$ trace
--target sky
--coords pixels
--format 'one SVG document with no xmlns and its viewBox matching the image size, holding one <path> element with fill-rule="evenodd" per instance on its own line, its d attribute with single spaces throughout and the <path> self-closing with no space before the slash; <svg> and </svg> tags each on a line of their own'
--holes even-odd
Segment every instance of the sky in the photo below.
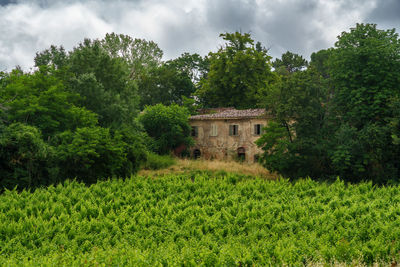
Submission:
<svg viewBox="0 0 400 267">
<path fill-rule="evenodd" d="M 211 52 L 216 52 L 223 43 L 219 33 L 239 31 L 250 34 L 255 41 L 259 41 L 269 50 L 269 54 L 275 58 L 287 51 L 299 54 L 308 59 L 312 53 L 326 48 L 333 47 L 338 35 L 359 23 L 376 23 L 379 29 L 395 29 L 400 32 L 400 0 L 114 0 L 0 0 L 0 71 L 9 71 L 18 65 L 27 70 L 32 68 L 35 54 L 53 45 L 62 45 L 67 50 L 71 50 L 86 38 L 101 39 L 108 33 L 114 32 L 156 42 L 163 51 L 165 60 L 175 58 L 185 52 L 196 53 L 204 56 Z"/>
</svg>

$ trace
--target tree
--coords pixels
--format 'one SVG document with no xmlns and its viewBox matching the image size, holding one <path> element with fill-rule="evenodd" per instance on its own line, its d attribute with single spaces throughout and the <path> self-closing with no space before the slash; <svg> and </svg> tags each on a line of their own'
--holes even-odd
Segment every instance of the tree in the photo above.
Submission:
<svg viewBox="0 0 400 267">
<path fill-rule="evenodd" d="M 286 53 L 282 54 L 282 55 L 281 59 L 276 59 L 272 64 L 272 65 L 275 69 L 276 72 L 283 74 L 290 74 L 297 71 L 300 71 L 307 67 L 308 63 L 301 55 L 295 54 L 288 51 Z"/>
<path fill-rule="evenodd" d="M 336 127 L 336 134 L 332 144 L 333 148 L 330 152 L 334 167 L 340 170 L 338 174 L 356 179 L 371 179 L 377 181 L 385 181 L 399 176 L 400 165 L 396 159 L 400 156 L 399 146 L 393 143 L 390 123 L 396 115 L 396 110 L 391 103 L 400 95 L 400 40 L 395 30 L 378 30 L 375 24 L 358 24 L 348 32 L 343 32 L 335 44 L 336 48 L 330 59 L 330 75 L 334 86 L 332 108 L 330 112 L 332 121 Z"/>
<path fill-rule="evenodd" d="M 310 176 L 317 177 L 339 177 L 350 181 L 371 180 L 379 183 L 397 179 L 400 173 L 400 165 L 397 159 L 400 157 L 400 147 L 398 141 L 398 123 L 400 87 L 400 40 L 394 30 L 378 30 L 374 24 L 359 24 L 348 32 L 344 32 L 339 36 L 334 48 L 313 54 L 311 64 L 307 70 L 287 76 L 282 76 L 277 88 L 270 92 L 269 106 L 276 116 L 276 122 L 269 125 L 264 136 L 260 139 L 259 144 L 265 151 L 263 158 L 264 165 L 271 169 L 292 177 Z"/>
<path fill-rule="evenodd" d="M 140 107 L 141 109 L 148 105 L 153 105 L 161 103 L 165 105 L 176 104 L 182 104 L 182 97 L 190 97 L 195 90 L 195 86 L 186 72 L 181 72 L 173 66 L 163 64 L 161 67 L 155 68 L 149 71 L 147 74 L 143 75 L 141 81 L 138 83 L 140 100 Z"/>
<path fill-rule="evenodd" d="M 262 98 L 266 95 L 268 86 L 275 78 L 271 71 L 270 56 L 268 56 L 265 50 L 257 49 L 254 45 L 254 41 L 251 39 L 250 34 L 243 34 L 237 32 L 223 34 L 219 35 L 227 42 L 225 46 L 221 47 L 218 52 L 209 54 L 210 70 L 205 78 L 201 79 L 200 83 L 200 87 L 196 92 L 196 94 L 205 107 L 221 107 L 250 108 L 259 106 L 261 97 Z"/>
<path fill-rule="evenodd" d="M 93 183 L 100 179 L 114 177 L 126 177 L 137 171 L 141 163 L 145 158 L 144 147 L 138 139 L 140 137 L 133 133 L 129 133 L 125 131 L 117 131 L 113 134 L 110 129 L 99 127 L 86 127 L 76 129 L 76 131 L 66 131 L 58 135 L 54 142 L 56 156 L 59 166 L 63 166 L 58 175 L 64 179 L 73 177 L 88 183 Z"/>
<path fill-rule="evenodd" d="M 151 70 L 160 66 L 163 52 L 154 41 L 147 41 L 144 39 L 134 39 L 127 35 L 111 33 L 112 34 L 106 34 L 105 38 L 101 40 L 101 45 L 108 53 L 113 58 L 121 58 L 126 62 L 130 70 L 130 78 L 134 80 L 140 80 L 142 76 Z"/>
<path fill-rule="evenodd" d="M 155 152 L 162 154 L 166 154 L 170 152 L 181 145 L 190 146 L 193 142 L 190 136 L 191 130 L 188 119 L 189 117 L 189 113 L 186 108 L 173 104 L 169 106 L 165 106 L 162 104 L 158 104 L 154 106 L 148 106 L 139 117 L 139 120 L 143 125 L 148 135 L 153 139 Z"/>
<path fill-rule="evenodd" d="M 42 66 L 39 70 L 31 74 L 25 74 L 17 70 L 14 71 L 9 75 L 7 84 L 2 90 L 2 94 L 0 98 L 4 103 L 7 102 L 7 120 L 10 122 L 18 122 L 27 124 L 36 127 L 46 139 L 51 137 L 55 134 L 67 130 L 72 130 L 78 127 L 93 126 L 97 123 L 97 115 L 84 108 L 79 107 L 74 104 L 80 96 L 66 91 L 64 84 L 57 78 L 48 74 L 48 67 Z"/>
<path fill-rule="evenodd" d="M 36 127 L 26 125 L 22 123 L 12 123 L 3 130 L 0 136 L 0 189 L 5 188 L 11 189 L 17 186 L 20 188 L 33 187 L 40 185 L 47 185 L 54 181 L 55 176 L 51 176 L 51 167 L 50 163 L 53 158 L 53 151 L 51 147 L 43 141 L 40 131 Z"/>
<path fill-rule="evenodd" d="M 125 61 L 119 57 L 115 58 L 111 57 L 108 53 L 102 46 L 100 41 L 86 39 L 70 53 L 69 60 L 70 71 L 74 74 L 75 78 L 71 79 L 69 85 L 70 90 L 77 93 L 82 96 L 82 100 L 80 104 L 99 115 L 99 124 L 104 127 L 118 128 L 125 124 L 132 124 L 133 120 L 137 115 L 138 111 L 138 101 L 137 88 L 134 82 L 130 78 L 130 70 Z"/>
<path fill-rule="evenodd" d="M 181 73 L 185 73 L 189 76 L 195 86 L 198 84 L 201 78 L 205 78 L 209 70 L 209 62 L 207 58 L 202 58 L 200 55 L 196 54 L 183 53 L 181 56 L 175 59 L 167 61 L 166 64 L 171 67 L 175 68 L 177 70 Z"/>
<path fill-rule="evenodd" d="M 267 110 L 273 115 L 274 119 L 265 129 L 264 134 L 257 140 L 257 144 L 265 151 L 261 158 L 261 162 L 271 171 L 276 171 L 288 177 L 304 177 L 308 176 L 317 177 L 325 176 L 331 172 L 327 166 L 327 159 L 326 144 L 322 141 L 327 137 L 325 121 L 326 111 L 327 92 L 324 85 L 324 81 L 317 71 L 311 68 L 307 70 L 293 73 L 289 75 L 282 76 L 270 92 L 267 102 Z"/>
<path fill-rule="evenodd" d="M 51 45 L 49 49 L 45 49 L 45 50 L 41 52 L 37 52 L 35 57 L 34 59 L 35 65 L 36 67 L 45 66 L 51 66 L 56 69 L 61 69 L 64 67 L 68 64 L 68 55 L 63 46 L 57 47 L 58 46 Z"/>
</svg>

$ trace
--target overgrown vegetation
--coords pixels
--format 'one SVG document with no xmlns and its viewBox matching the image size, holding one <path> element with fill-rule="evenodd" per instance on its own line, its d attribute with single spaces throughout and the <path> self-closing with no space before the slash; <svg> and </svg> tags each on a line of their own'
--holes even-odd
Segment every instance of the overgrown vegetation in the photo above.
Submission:
<svg viewBox="0 0 400 267">
<path fill-rule="evenodd" d="M 382 263 L 386 265 L 399 260 L 400 242 L 400 227 L 398 218 L 400 209 L 400 186 L 374 187 L 371 182 L 351 185 L 338 180 L 332 184 L 320 183 L 307 179 L 292 183 L 286 180 L 273 181 L 253 178 L 243 175 L 227 174 L 211 175 L 206 172 L 196 172 L 182 175 L 172 175 L 151 178 L 135 177 L 126 180 L 114 179 L 87 186 L 76 181 L 33 191 L 8 191 L 0 196 L 0 262 L 6 265 L 57 265 L 95 265 L 99 264 L 114 265 L 235 265 L 298 265 L 318 263 L 352 263 L 363 264 Z"/>
<path fill-rule="evenodd" d="M 272 62 L 267 50 L 247 33 L 224 33 L 219 36 L 226 42 L 218 51 L 209 53 L 207 57 L 185 53 L 175 59 L 162 61 L 163 52 L 155 42 L 112 33 L 99 40 L 85 39 L 70 51 L 54 46 L 36 54 L 34 71 L 24 72 L 20 68 L 0 73 L 0 188 L 32 187 L 57 183 L 68 178 L 74 178 L 91 183 L 108 177 L 132 175 L 146 160 L 146 154 L 150 151 L 160 154 L 183 153 L 192 143 L 188 116 L 199 108 L 231 106 L 237 108 L 265 107 L 272 119 L 257 144 L 265 150 L 260 162 L 269 170 L 293 178 L 309 176 L 318 179 L 334 179 L 338 176 L 350 182 L 369 180 L 378 183 L 398 182 L 400 175 L 400 122 L 400 40 L 395 30 L 379 30 L 375 24 L 358 24 L 347 32 L 342 32 L 333 48 L 312 53 L 310 63 L 299 55 L 288 52 Z"/>
<path fill-rule="evenodd" d="M 142 167 L 143 169 L 148 170 L 158 170 L 167 168 L 171 166 L 176 163 L 176 159 L 169 155 L 160 155 L 153 153 L 148 153 L 146 161 Z"/>
<path fill-rule="evenodd" d="M 275 122 L 269 124 L 258 143 L 264 150 L 263 163 L 269 169 L 290 177 L 334 178 L 338 176 L 350 181 L 372 180 L 377 183 L 398 182 L 400 175 L 400 147 L 398 141 L 399 126 L 398 121 L 399 108 L 398 101 L 400 94 L 400 39 L 395 30 L 381 30 L 372 24 L 357 24 L 355 28 L 343 33 L 339 36 L 334 48 L 313 53 L 309 67 L 297 57 L 285 55 L 278 62 L 281 68 L 292 71 L 283 72 L 278 82 L 274 84 L 266 100 L 267 108 L 275 117 Z M 292 68 L 297 65 L 301 68 Z"/>
</svg>

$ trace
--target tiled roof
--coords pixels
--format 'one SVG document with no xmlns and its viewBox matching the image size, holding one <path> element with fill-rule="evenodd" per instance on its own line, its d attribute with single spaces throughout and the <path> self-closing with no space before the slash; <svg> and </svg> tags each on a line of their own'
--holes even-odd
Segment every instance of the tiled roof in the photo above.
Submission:
<svg viewBox="0 0 400 267">
<path fill-rule="evenodd" d="M 237 110 L 233 108 L 228 108 L 230 109 L 220 109 L 219 111 L 212 113 L 208 114 L 196 115 L 190 117 L 191 120 L 196 120 L 217 119 L 232 119 L 251 118 L 255 118 L 263 116 L 267 115 L 266 114 L 266 110 L 264 109 L 255 109 Z"/>
</svg>

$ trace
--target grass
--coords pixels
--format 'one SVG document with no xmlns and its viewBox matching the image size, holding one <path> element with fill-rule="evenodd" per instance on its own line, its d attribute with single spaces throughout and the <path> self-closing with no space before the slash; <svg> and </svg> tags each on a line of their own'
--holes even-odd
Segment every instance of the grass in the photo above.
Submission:
<svg viewBox="0 0 400 267">
<path fill-rule="evenodd" d="M 176 163 L 164 169 L 155 170 L 143 169 L 137 174 L 147 176 L 155 176 L 171 174 L 180 174 L 193 171 L 203 171 L 220 172 L 233 173 L 252 176 L 267 179 L 276 179 L 280 176 L 270 172 L 258 163 L 242 163 L 234 161 L 206 160 L 200 159 L 196 160 L 186 159 L 176 159 Z"/>
</svg>

